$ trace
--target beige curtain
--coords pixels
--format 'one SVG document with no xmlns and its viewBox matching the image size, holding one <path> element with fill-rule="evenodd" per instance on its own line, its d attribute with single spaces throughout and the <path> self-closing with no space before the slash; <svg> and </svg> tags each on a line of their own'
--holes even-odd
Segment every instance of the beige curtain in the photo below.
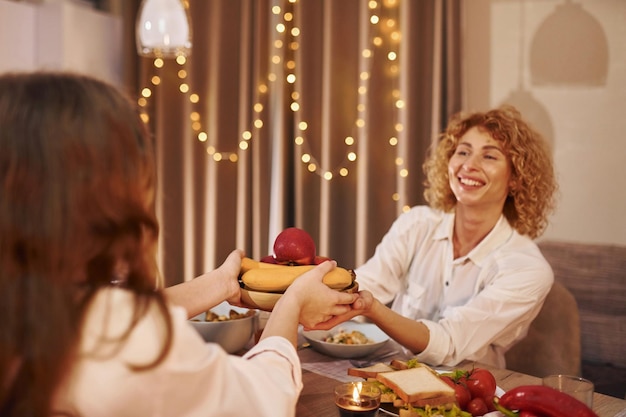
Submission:
<svg viewBox="0 0 626 417">
<path fill-rule="evenodd" d="M 158 145 L 159 182 L 159 215 L 162 226 L 160 258 L 168 286 L 218 266 L 232 249 L 241 248 L 254 259 L 271 253 L 274 238 L 284 227 L 297 226 L 308 231 L 317 243 L 318 254 L 335 258 L 342 267 L 354 268 L 366 260 L 398 214 L 410 206 L 423 203 L 423 161 L 429 146 L 452 112 L 460 111 L 460 0 L 189 0 L 193 29 L 193 53 L 186 61 L 139 59 L 138 92 L 147 87 L 150 94 L 143 102 Z"/>
</svg>

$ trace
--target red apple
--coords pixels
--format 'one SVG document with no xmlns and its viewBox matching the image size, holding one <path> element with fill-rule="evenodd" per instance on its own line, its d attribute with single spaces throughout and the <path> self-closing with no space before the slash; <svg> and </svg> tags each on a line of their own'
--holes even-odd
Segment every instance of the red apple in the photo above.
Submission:
<svg viewBox="0 0 626 417">
<path fill-rule="evenodd" d="M 316 253 L 316 249 L 315 244 L 311 236 L 304 230 L 295 227 L 291 227 L 284 230 L 276 237 L 273 248 L 275 261 L 280 264 L 286 264 L 309 265 L 314 264 Z"/>
<path fill-rule="evenodd" d="M 277 264 L 276 260 L 273 255 L 268 255 L 261 258 L 260 261 L 261 262 L 273 264 Z"/>
</svg>

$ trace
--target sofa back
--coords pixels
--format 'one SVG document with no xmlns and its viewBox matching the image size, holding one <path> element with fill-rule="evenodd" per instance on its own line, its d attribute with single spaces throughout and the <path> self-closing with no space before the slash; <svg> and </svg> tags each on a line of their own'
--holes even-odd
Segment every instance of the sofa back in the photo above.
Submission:
<svg viewBox="0 0 626 417">
<path fill-rule="evenodd" d="M 576 243 L 545 240 L 538 243 L 543 254 L 552 267 L 555 275 L 555 280 L 563 284 L 574 296 L 578 305 L 581 330 L 581 360 L 611 365 L 626 369 L 626 247 L 615 245 Z"/>
</svg>

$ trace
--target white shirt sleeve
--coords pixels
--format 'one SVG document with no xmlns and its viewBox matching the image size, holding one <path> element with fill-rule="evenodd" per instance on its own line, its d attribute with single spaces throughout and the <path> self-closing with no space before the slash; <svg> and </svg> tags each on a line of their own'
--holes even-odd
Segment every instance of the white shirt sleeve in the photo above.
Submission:
<svg viewBox="0 0 626 417">
<path fill-rule="evenodd" d="M 534 242 L 514 231 L 503 216 L 490 234 L 466 256 L 454 260 L 451 240 L 454 217 L 454 213 L 443 213 L 424 206 L 419 206 L 399 216 L 377 247 L 374 256 L 355 271 L 361 289 L 368 289 L 380 301 L 386 304 L 390 303 L 393 310 L 404 316 L 423 322 L 429 328 L 430 340 L 425 350 L 416 355 L 417 359 L 434 366 L 443 365 L 453 366 L 464 360 L 475 360 L 499 367 L 504 367 L 504 354 L 510 346 L 524 337 L 532 320 L 536 317 L 553 282 L 553 272 Z"/>
<path fill-rule="evenodd" d="M 132 296 L 124 290 L 109 290 L 98 296 L 85 324 L 80 361 L 73 369 L 67 382 L 59 394 L 57 403 L 61 408 L 77 410 L 78 414 L 92 417 L 103 416 L 238 416 L 244 415 L 267 416 L 293 416 L 302 385 L 301 366 L 296 351 L 289 341 L 280 337 L 271 337 L 263 340 L 242 357 L 227 354 L 219 345 L 206 343 L 187 321 L 186 313 L 182 308 L 172 307 L 169 311 L 173 326 L 172 346 L 166 358 L 158 366 L 145 369 L 133 369 L 133 366 L 149 365 L 157 356 L 163 343 L 165 330 L 156 307 L 152 306 L 136 325 L 121 349 L 114 341 L 127 327 L 132 309 Z M 110 343 L 102 340 L 103 331 L 112 338 Z"/>
</svg>

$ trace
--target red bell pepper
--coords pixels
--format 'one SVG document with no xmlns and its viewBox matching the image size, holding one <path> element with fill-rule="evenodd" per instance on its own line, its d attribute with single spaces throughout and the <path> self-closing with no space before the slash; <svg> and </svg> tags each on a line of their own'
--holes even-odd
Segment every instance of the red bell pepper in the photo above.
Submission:
<svg viewBox="0 0 626 417">
<path fill-rule="evenodd" d="M 514 388 L 508 391 L 495 401 L 496 408 L 509 417 L 522 417 L 526 412 L 534 413 L 534 415 L 546 417 L 599 417 L 586 404 L 571 396 L 552 388 L 539 385 L 528 385 Z"/>
</svg>

